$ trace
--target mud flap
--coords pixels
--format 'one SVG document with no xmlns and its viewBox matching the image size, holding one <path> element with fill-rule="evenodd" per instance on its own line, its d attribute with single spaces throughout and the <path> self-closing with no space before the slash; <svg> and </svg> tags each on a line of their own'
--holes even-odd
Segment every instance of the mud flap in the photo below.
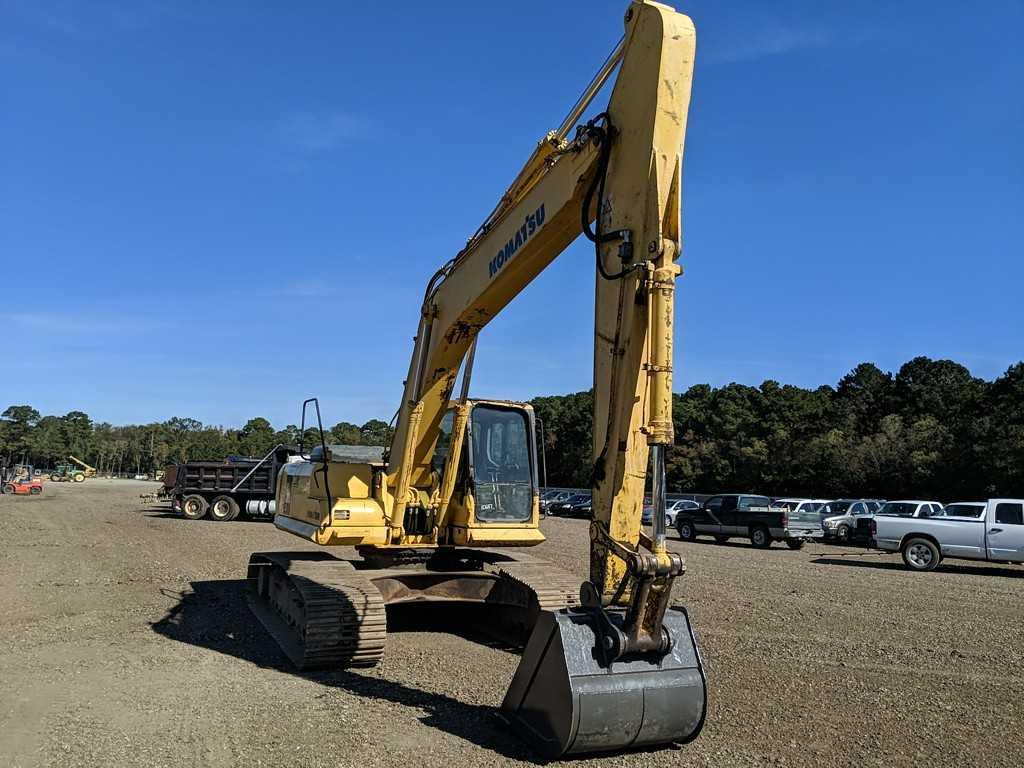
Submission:
<svg viewBox="0 0 1024 768">
<path fill-rule="evenodd" d="M 626 657 L 606 665 L 601 661 L 595 617 L 587 609 L 569 609 L 556 612 L 541 612 L 503 702 L 501 713 L 521 737 L 546 757 L 609 751 L 692 740 L 699 734 L 704 722 L 706 706 L 706 682 L 696 643 L 685 609 L 669 609 L 663 622 L 673 641 L 669 653 Z"/>
</svg>

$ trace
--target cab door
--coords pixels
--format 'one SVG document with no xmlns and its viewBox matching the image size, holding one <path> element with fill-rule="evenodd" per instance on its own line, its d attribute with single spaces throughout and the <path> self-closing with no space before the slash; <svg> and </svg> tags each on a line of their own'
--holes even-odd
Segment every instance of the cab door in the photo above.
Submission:
<svg viewBox="0 0 1024 768">
<path fill-rule="evenodd" d="M 720 517 L 722 509 L 723 497 L 719 496 L 708 498 L 694 519 L 695 529 L 698 533 L 715 535 L 720 534 L 722 530 Z"/>
<path fill-rule="evenodd" d="M 986 541 L 988 559 L 995 560 L 1017 562 L 1024 562 L 1024 503 L 1017 501 L 997 501 L 992 522 L 987 524 Z"/>
<path fill-rule="evenodd" d="M 747 531 L 746 521 L 740 519 L 740 513 L 738 509 L 738 497 L 734 496 L 726 496 L 723 499 L 720 515 L 721 533 L 725 535 L 746 535 Z"/>
</svg>

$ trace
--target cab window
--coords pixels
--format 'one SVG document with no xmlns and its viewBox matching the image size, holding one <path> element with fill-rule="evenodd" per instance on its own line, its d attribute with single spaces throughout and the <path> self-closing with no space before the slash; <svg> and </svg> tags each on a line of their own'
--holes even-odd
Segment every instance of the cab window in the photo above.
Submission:
<svg viewBox="0 0 1024 768">
<path fill-rule="evenodd" d="M 743 496 L 739 501 L 739 509 L 742 511 L 748 511 L 753 507 L 766 507 L 770 506 L 770 501 L 767 497 L 759 496 Z"/>
<path fill-rule="evenodd" d="M 964 504 L 951 504 L 944 508 L 947 516 L 977 519 L 981 518 L 985 509 L 984 505 Z"/>
<path fill-rule="evenodd" d="M 1000 524 L 1015 525 L 1024 525 L 1024 505 L 1017 503 L 1000 503 L 996 505 L 995 522 Z"/>
<path fill-rule="evenodd" d="M 477 518 L 483 522 L 522 522 L 531 518 L 533 485 L 529 446 L 529 429 L 526 414 L 518 410 L 477 405 L 471 413 L 471 444 Z"/>
</svg>

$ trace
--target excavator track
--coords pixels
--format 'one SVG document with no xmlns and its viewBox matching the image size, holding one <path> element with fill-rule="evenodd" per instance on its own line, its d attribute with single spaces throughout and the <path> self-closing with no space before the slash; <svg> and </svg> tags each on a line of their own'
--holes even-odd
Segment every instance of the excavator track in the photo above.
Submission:
<svg viewBox="0 0 1024 768">
<path fill-rule="evenodd" d="M 321 552 L 264 552 L 251 555 L 248 570 L 248 600 L 251 610 L 296 667 L 301 670 L 375 666 L 383 656 L 387 633 L 386 603 L 397 599 L 386 583 L 396 578 L 419 593 L 421 600 L 463 600 L 492 608 L 481 630 L 510 645 L 523 647 L 542 611 L 556 612 L 579 604 L 580 577 L 520 551 L 461 551 L 462 559 L 452 561 L 449 569 L 409 567 L 400 556 L 397 560 L 403 567 L 379 567 L 387 560 L 349 562 Z M 464 593 L 430 594 L 430 583 L 440 571 L 467 580 Z M 416 577 L 425 579 L 417 590 Z"/>
<path fill-rule="evenodd" d="M 248 570 L 250 608 L 296 667 L 301 670 L 375 666 L 383 656 L 386 637 L 386 617 L 384 601 L 371 580 L 356 570 L 350 562 L 312 552 L 269 552 L 251 554 Z"/>
<path fill-rule="evenodd" d="M 492 562 L 487 568 L 497 579 L 490 597 L 496 607 L 486 626 L 481 626 L 480 630 L 514 647 L 524 647 L 542 611 L 556 612 L 579 604 L 581 577 L 524 553 L 516 553 L 516 559 Z"/>
<path fill-rule="evenodd" d="M 556 611 L 579 604 L 580 590 L 583 578 L 543 561 L 530 559 L 497 564 L 497 571 L 500 577 L 527 591 L 538 610 Z"/>
</svg>

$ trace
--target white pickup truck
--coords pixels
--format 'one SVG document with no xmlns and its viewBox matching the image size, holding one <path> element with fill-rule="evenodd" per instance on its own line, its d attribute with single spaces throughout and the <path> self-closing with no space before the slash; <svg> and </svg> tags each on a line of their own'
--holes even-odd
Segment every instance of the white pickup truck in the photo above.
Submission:
<svg viewBox="0 0 1024 768">
<path fill-rule="evenodd" d="M 878 514 L 871 522 L 872 545 L 879 549 L 901 553 L 908 568 L 919 571 L 934 570 L 944 557 L 1012 563 L 1024 563 L 1024 499 L 991 499 L 983 504 L 983 510 L 978 515 L 980 503 L 957 503 L 947 507 L 947 513 L 932 516 L 912 517 Z"/>
</svg>

